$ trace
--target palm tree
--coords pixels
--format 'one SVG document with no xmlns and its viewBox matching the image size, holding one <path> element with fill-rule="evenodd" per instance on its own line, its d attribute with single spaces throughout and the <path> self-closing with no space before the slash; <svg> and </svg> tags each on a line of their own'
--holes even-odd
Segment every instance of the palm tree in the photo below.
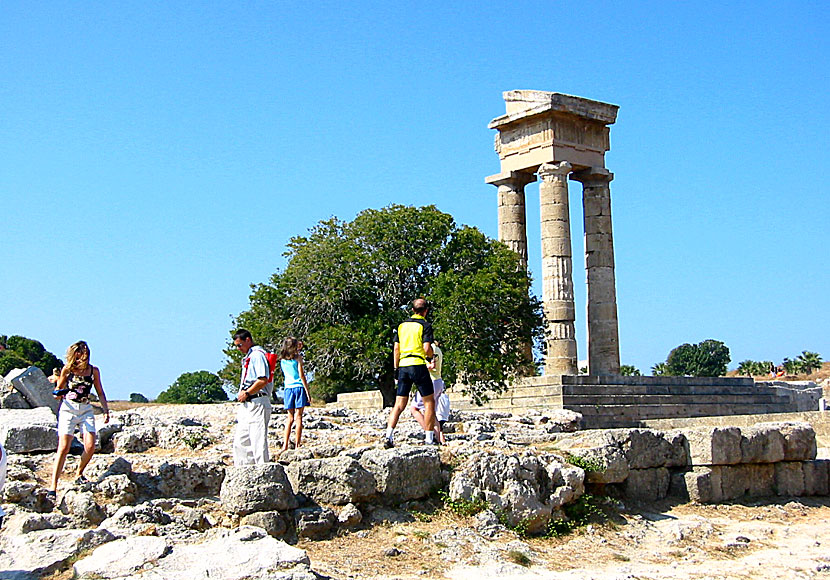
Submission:
<svg viewBox="0 0 830 580">
<path fill-rule="evenodd" d="M 815 370 L 821 369 L 823 362 L 820 355 L 817 353 L 804 350 L 801 355 L 796 356 L 796 361 L 799 366 L 799 370 L 809 375 Z"/>
<path fill-rule="evenodd" d="M 667 375 L 668 371 L 667 366 L 665 362 L 659 362 L 652 366 L 652 376 L 662 376 Z"/>
</svg>

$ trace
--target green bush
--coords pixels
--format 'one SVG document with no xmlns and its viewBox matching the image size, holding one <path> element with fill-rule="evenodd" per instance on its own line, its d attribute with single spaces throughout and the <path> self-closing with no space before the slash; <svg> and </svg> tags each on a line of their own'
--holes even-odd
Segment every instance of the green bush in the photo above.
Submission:
<svg viewBox="0 0 830 580">
<path fill-rule="evenodd" d="M 28 368 L 32 363 L 13 351 L 9 350 L 5 350 L 0 352 L 0 375 L 4 376 L 14 369 L 23 368 Z"/>
<path fill-rule="evenodd" d="M 223 388 L 222 380 L 215 374 L 204 370 L 203 371 L 183 373 L 177 380 L 158 396 L 155 402 L 164 403 L 179 403 L 186 404 L 219 402 L 228 400 L 227 394 Z"/>
<path fill-rule="evenodd" d="M 27 368 L 31 366 L 37 366 L 48 376 L 52 374 L 53 369 L 63 367 L 63 362 L 51 352 L 47 351 L 39 341 L 21 336 L 14 335 L 9 337 L 0 336 L 0 343 L 6 346 L 8 350 L 0 351 L 0 355 L 14 353 L 18 358 L 13 361 L 10 360 L 0 364 L 1 374 L 5 375 L 14 368 Z M 13 364 L 17 366 L 8 366 Z"/>
</svg>

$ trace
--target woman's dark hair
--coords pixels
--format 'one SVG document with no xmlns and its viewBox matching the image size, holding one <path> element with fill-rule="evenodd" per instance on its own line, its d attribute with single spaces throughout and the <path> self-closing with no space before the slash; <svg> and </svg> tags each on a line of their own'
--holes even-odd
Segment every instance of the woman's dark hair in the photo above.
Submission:
<svg viewBox="0 0 830 580">
<path fill-rule="evenodd" d="M 288 337 L 284 339 L 280 352 L 280 359 L 291 360 L 296 358 L 299 351 L 299 340 L 294 337 Z"/>
</svg>

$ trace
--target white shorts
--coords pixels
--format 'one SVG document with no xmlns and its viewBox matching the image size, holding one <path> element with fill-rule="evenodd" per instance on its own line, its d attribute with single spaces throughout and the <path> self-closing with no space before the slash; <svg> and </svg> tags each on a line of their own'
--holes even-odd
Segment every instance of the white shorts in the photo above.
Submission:
<svg viewBox="0 0 830 580">
<path fill-rule="evenodd" d="M 439 422 L 448 420 L 450 411 L 449 398 L 445 392 L 445 382 L 441 379 L 437 379 L 433 381 L 434 393 L 434 399 L 436 403 L 436 418 Z M 414 408 L 422 412 L 424 411 L 424 406 L 423 399 L 418 391 L 416 392 L 412 404 Z"/>
<path fill-rule="evenodd" d="M 79 427 L 82 433 L 96 433 L 96 429 L 92 404 L 86 403 L 79 403 L 74 401 L 70 401 L 64 398 L 61 403 L 58 415 L 58 435 L 74 435 L 75 429 Z"/>
</svg>

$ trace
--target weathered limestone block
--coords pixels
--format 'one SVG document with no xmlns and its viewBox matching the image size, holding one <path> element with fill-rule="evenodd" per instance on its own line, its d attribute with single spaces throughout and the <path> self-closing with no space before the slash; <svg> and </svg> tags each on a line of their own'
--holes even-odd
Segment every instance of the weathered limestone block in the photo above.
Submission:
<svg viewBox="0 0 830 580">
<path fill-rule="evenodd" d="M 721 465 L 738 464 L 742 461 L 741 442 L 741 430 L 736 427 L 717 427 L 708 429 L 698 429 L 684 430 L 683 432 L 688 442 L 691 464 L 695 466 L 702 465 Z"/>
<path fill-rule="evenodd" d="M 116 453 L 142 453 L 153 447 L 158 446 L 158 435 L 154 426 L 136 425 L 134 426 L 126 426 L 119 432 L 114 434 L 111 439 Z"/>
<path fill-rule="evenodd" d="M 54 388 L 45 375 L 38 367 L 32 366 L 26 369 L 19 369 L 12 371 L 6 376 L 6 380 L 12 384 L 16 390 L 22 394 L 31 407 L 47 407 L 56 415 L 61 402 L 52 395 Z"/>
<path fill-rule="evenodd" d="M 86 491 L 77 491 L 71 488 L 64 495 L 61 501 L 59 508 L 62 513 L 73 519 L 76 527 L 93 527 L 101 523 L 105 518 L 104 509 L 96 502 L 92 492 Z"/>
<path fill-rule="evenodd" d="M 329 504 L 344 505 L 353 502 L 366 502 L 376 494 L 375 477 L 354 459 L 346 456 L 337 456 L 331 458 L 296 461 L 286 467 L 286 473 L 295 494 L 302 493 L 318 502 Z"/>
<path fill-rule="evenodd" d="M 759 425 L 754 427 L 748 427 L 741 430 L 742 437 L 741 442 L 741 462 L 746 464 L 765 463 L 775 463 L 784 460 L 784 438 L 779 429 L 765 425 Z"/>
<path fill-rule="evenodd" d="M 340 526 L 347 528 L 355 527 L 361 523 L 363 516 L 359 509 L 353 504 L 349 503 L 343 507 L 338 515 L 338 522 Z"/>
<path fill-rule="evenodd" d="M 18 578 L 26 578 L 26 572 L 29 578 L 39 578 L 48 575 L 66 565 L 73 558 L 85 551 L 115 539 L 112 533 L 105 529 L 83 530 L 72 529 L 66 530 L 50 530 L 39 530 L 24 535 L 0 534 L 0 570 L 14 570 L 19 574 Z"/>
<path fill-rule="evenodd" d="M 658 468 L 635 469 L 631 469 L 627 478 L 622 484 L 622 490 L 626 497 L 638 501 L 643 501 L 647 502 L 665 498 L 668 494 L 671 476 L 668 469 L 664 467 L 656 467 Z"/>
<path fill-rule="evenodd" d="M 170 524 L 172 520 L 168 514 L 159 507 L 147 503 L 143 503 L 135 506 L 122 506 L 113 515 L 101 522 L 98 529 L 106 529 L 119 536 L 143 535 L 159 526 Z"/>
<path fill-rule="evenodd" d="M 573 448 L 567 450 L 570 454 L 580 458 L 596 467 L 586 471 L 586 479 L 588 483 L 597 484 L 620 483 L 628 477 L 630 469 L 624 454 L 618 447 L 611 445 L 601 447 Z"/>
<path fill-rule="evenodd" d="M 24 534 L 36 531 L 63 528 L 68 527 L 71 523 L 71 518 L 59 513 L 30 513 L 20 511 L 7 519 L 4 523 L 4 533 L 11 534 Z"/>
<path fill-rule="evenodd" d="M 261 511 L 281 511 L 297 508 L 297 501 L 283 467 L 279 464 L 274 464 L 237 466 L 228 468 L 221 486 L 220 496 L 223 506 L 228 512 L 240 515 Z"/>
<path fill-rule="evenodd" d="M 54 501 L 46 496 L 47 491 L 40 485 L 33 481 L 8 480 L 5 485 L 0 496 L 3 498 L 5 503 L 16 503 L 30 510 L 41 513 L 49 513 L 55 506 Z"/>
<path fill-rule="evenodd" d="M 263 529 L 271 536 L 277 538 L 284 536 L 287 530 L 287 525 L 283 516 L 279 511 L 268 511 L 266 512 L 255 512 L 242 517 L 240 521 L 240 525 L 255 526 Z"/>
<path fill-rule="evenodd" d="M 803 464 L 800 462 L 781 462 L 775 464 L 775 481 L 774 485 L 775 491 L 779 496 L 800 496 L 805 494 L 806 489 Z"/>
<path fill-rule="evenodd" d="M 98 547 L 88 556 L 80 560 L 73 565 L 74 578 L 78 580 L 100 580 L 132 576 L 143 570 L 145 564 L 159 560 L 171 549 L 166 539 L 152 536 L 133 536 L 111 542 Z"/>
<path fill-rule="evenodd" d="M 225 466 L 221 459 L 189 459 L 185 458 L 162 463 L 159 467 L 159 492 L 166 497 L 174 497 L 187 498 L 219 495 L 225 475 Z"/>
<path fill-rule="evenodd" d="M 630 469 L 641 469 L 661 467 L 676 467 L 688 465 L 687 445 L 685 436 L 679 431 L 664 432 L 650 429 L 608 429 L 606 430 L 593 430 L 576 433 L 572 436 L 558 441 L 558 448 L 577 454 L 574 449 L 608 446 L 616 447 L 621 451 Z"/>
<path fill-rule="evenodd" d="M 717 503 L 722 501 L 721 478 L 721 471 L 716 467 L 695 466 L 692 470 L 684 474 L 684 480 L 689 499 L 694 502 L 703 504 L 710 503 Z"/>
<path fill-rule="evenodd" d="M 128 475 L 113 475 L 105 478 L 94 486 L 106 498 L 113 503 L 119 506 L 134 504 L 136 500 L 137 486 L 130 480 Z"/>
<path fill-rule="evenodd" d="M 31 406 L 22 394 L 15 389 L 13 385 L 0 376 L 0 409 L 29 409 Z"/>
<path fill-rule="evenodd" d="M 298 537 L 316 540 L 325 539 L 333 529 L 337 521 L 337 515 L 331 508 L 312 507 L 310 508 L 300 508 L 294 512 Z"/>
<path fill-rule="evenodd" d="M 177 543 L 169 553 L 160 558 L 155 557 L 158 552 L 144 551 L 145 562 L 139 564 L 131 560 L 130 567 L 146 570 L 139 575 L 127 570 L 121 570 L 121 575 L 107 574 L 105 565 L 99 566 L 108 580 L 134 580 L 137 576 L 168 580 L 192 580 L 196 578 L 221 578 L 225 580 L 245 580 L 253 578 L 278 578 L 282 580 L 313 580 L 315 576 L 309 567 L 309 559 L 305 552 L 269 536 L 263 529 L 251 526 L 242 526 L 232 530 L 221 528 L 207 531 L 203 543 Z"/>
<path fill-rule="evenodd" d="M 384 501 L 397 502 L 425 497 L 443 483 L 438 452 L 434 447 L 418 446 L 420 447 L 399 447 L 383 450 L 374 450 L 363 453 L 359 461 L 362 466 L 374 476 L 378 493 Z"/>
<path fill-rule="evenodd" d="M 814 460 L 802 462 L 803 468 L 805 488 L 805 495 L 814 496 L 825 496 L 830 494 L 830 460 Z"/>
<path fill-rule="evenodd" d="M 774 495 L 775 486 L 775 471 L 774 464 L 756 464 L 743 466 L 747 472 L 746 476 L 749 481 L 748 495 L 752 497 L 768 497 Z"/>
<path fill-rule="evenodd" d="M 8 453 L 28 453 L 48 451 L 54 451 L 57 446 L 57 424 L 56 417 L 48 407 L 39 407 L 31 409 L 0 409 L 0 440 Z"/>
<path fill-rule="evenodd" d="M 770 428 L 778 430 L 784 438 L 784 461 L 807 461 L 815 459 L 817 450 L 815 431 L 809 423 L 803 422 L 772 422 L 758 424 L 757 427 Z"/>
</svg>

